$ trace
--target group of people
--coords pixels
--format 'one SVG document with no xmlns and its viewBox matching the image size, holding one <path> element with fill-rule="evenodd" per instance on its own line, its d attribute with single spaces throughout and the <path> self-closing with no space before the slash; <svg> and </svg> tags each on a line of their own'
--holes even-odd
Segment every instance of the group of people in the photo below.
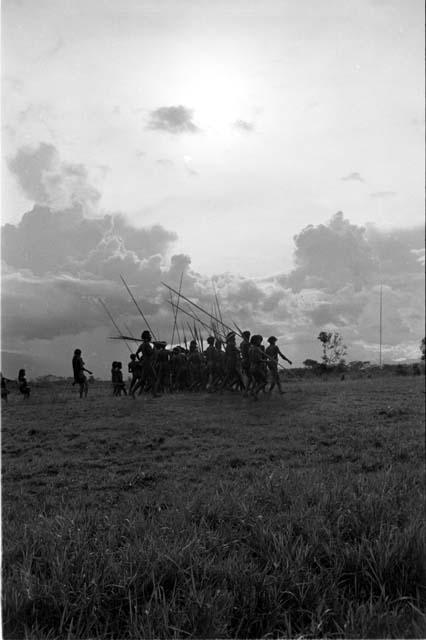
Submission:
<svg viewBox="0 0 426 640">
<path fill-rule="evenodd" d="M 178 345 L 171 349 L 167 349 L 167 343 L 163 341 L 153 341 L 150 331 L 144 330 L 141 336 L 141 343 L 136 352 L 131 354 L 127 369 L 131 377 L 128 391 L 123 376 L 123 366 L 121 362 L 113 361 L 111 371 L 111 379 L 114 396 L 150 393 L 154 398 L 165 392 L 199 391 L 218 392 L 226 389 L 241 392 L 246 396 L 251 395 L 256 401 L 261 390 L 270 393 L 276 386 L 279 393 L 283 393 L 279 372 L 279 357 L 291 364 L 290 360 L 282 353 L 277 344 L 277 338 L 272 336 L 267 339 L 268 346 L 263 346 L 263 336 L 245 331 L 241 334 L 242 341 L 237 346 L 237 336 L 235 332 L 228 333 L 225 340 L 213 336 L 207 337 L 207 348 L 203 350 L 195 339 L 191 341 L 188 349 Z M 73 385 L 78 385 L 80 398 L 87 397 L 88 391 L 88 380 L 86 374 L 93 375 L 86 367 L 80 349 L 76 349 L 72 358 L 73 376 Z M 27 399 L 30 395 L 30 388 L 27 383 L 25 369 L 20 369 L 18 376 L 18 387 L 21 394 Z M 1 398 L 7 402 L 9 392 L 7 385 L 8 379 L 1 375 Z"/>
<path fill-rule="evenodd" d="M 18 373 L 18 377 L 17 379 L 19 392 L 23 395 L 24 399 L 29 399 L 31 390 L 28 384 L 26 377 L 26 373 L 25 369 L 20 369 Z M 3 374 L 0 374 L 1 378 L 1 397 L 3 401 L 7 403 L 8 399 L 9 391 L 7 384 L 13 382 L 13 381 L 3 376 Z"/>
<path fill-rule="evenodd" d="M 290 360 L 281 352 L 277 344 L 277 338 L 272 336 L 267 340 L 268 346 L 263 346 L 263 337 L 258 334 L 253 335 L 247 330 L 241 334 L 242 340 L 238 346 L 236 332 L 229 332 L 224 341 L 217 337 L 211 336 L 207 338 L 207 348 L 203 351 L 195 339 L 189 343 L 189 349 L 178 345 L 169 350 L 165 341 L 152 341 L 151 333 L 147 330 L 140 335 L 142 341 L 135 354 L 131 354 L 128 368 L 131 378 L 128 392 L 132 396 L 146 392 L 155 397 L 164 392 L 197 391 L 217 392 L 225 389 L 240 391 L 246 396 L 251 395 L 256 401 L 261 390 L 271 392 L 276 386 L 279 393 L 283 393 L 278 369 L 279 365 L 279 357 L 291 364 Z M 111 377 L 114 395 L 128 394 L 123 380 L 122 363 L 114 361 L 112 364 Z"/>
</svg>

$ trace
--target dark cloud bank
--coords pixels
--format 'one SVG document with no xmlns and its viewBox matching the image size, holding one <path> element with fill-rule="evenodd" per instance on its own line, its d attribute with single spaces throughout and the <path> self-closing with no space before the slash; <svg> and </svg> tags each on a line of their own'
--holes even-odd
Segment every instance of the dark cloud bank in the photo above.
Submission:
<svg viewBox="0 0 426 640">
<path fill-rule="evenodd" d="M 189 256 L 172 254 L 176 234 L 158 225 L 147 228 L 136 228 L 120 213 L 99 214 L 97 207 L 100 194 L 90 184 L 85 166 L 62 163 L 54 146 L 42 144 L 36 149 L 21 149 L 9 164 L 24 192 L 35 203 L 17 225 L 5 224 L 2 229 L 2 287 L 3 367 L 8 375 L 14 375 L 13 368 L 26 365 L 34 376 L 43 373 L 69 374 L 70 353 L 78 346 L 82 348 L 90 365 L 100 377 L 107 377 L 111 359 L 126 359 L 128 352 L 123 342 L 107 340 L 116 333 L 97 298 L 103 298 L 122 330 L 138 336 L 145 325 L 120 280 L 120 273 L 125 277 L 155 332 L 168 341 L 171 337 L 172 316 L 168 302 L 169 295 L 161 284 L 162 280 L 177 288 L 184 271 L 184 294 L 210 310 L 214 293 L 211 279 L 193 271 Z M 225 318 L 247 328 L 279 336 L 281 344 L 296 365 L 308 357 L 320 358 L 320 347 L 316 337 L 323 328 L 335 328 L 340 331 L 349 347 L 348 359 L 378 359 L 379 289 L 383 286 L 384 312 L 384 353 L 388 361 L 416 357 L 424 325 L 423 301 L 424 297 L 423 232 L 419 229 L 394 230 L 386 233 L 372 226 L 365 228 L 351 224 L 340 211 L 324 224 L 307 227 L 295 236 L 294 267 L 290 273 L 255 279 L 228 273 L 215 275 L 214 282 Z"/>
</svg>

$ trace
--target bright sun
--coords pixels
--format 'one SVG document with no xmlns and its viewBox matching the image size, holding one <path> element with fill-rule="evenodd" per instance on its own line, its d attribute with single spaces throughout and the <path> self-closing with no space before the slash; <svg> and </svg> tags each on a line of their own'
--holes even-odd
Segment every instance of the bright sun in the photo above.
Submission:
<svg viewBox="0 0 426 640">
<path fill-rule="evenodd" d="M 203 58 L 193 62 L 187 70 L 187 74 L 180 92 L 185 100 L 185 104 L 194 109 L 194 120 L 199 123 L 201 127 L 220 129 L 239 119 L 247 117 L 247 111 L 251 107 L 249 98 L 247 77 L 234 68 L 223 60 L 215 60 Z"/>
</svg>

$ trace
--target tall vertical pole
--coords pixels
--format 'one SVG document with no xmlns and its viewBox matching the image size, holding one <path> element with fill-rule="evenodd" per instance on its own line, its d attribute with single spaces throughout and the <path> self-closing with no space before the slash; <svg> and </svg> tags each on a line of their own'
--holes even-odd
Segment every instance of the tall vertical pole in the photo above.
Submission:
<svg viewBox="0 0 426 640">
<path fill-rule="evenodd" d="M 380 285 L 380 301 L 379 322 L 379 366 L 382 367 L 382 285 Z"/>
</svg>

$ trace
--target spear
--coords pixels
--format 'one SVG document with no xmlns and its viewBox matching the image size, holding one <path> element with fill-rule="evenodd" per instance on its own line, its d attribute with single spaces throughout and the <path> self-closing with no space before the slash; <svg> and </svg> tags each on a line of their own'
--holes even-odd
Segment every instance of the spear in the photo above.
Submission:
<svg viewBox="0 0 426 640">
<path fill-rule="evenodd" d="M 230 332 L 234 330 L 229 326 L 222 322 L 212 314 L 210 314 L 201 307 L 192 301 L 181 294 L 181 297 L 190 304 L 204 313 L 212 319 L 219 323 L 224 327 Z M 273 358 L 262 351 L 262 353 L 266 359 L 271 361 L 276 362 Z M 166 284 L 167 283 L 162 282 L 162 284 L 175 293 L 177 293 L 173 288 Z M 277 362 L 278 366 L 285 369 L 281 364 L 282 363 Z M 242 332 L 238 329 L 238 333 L 242 338 Z"/>
<path fill-rule="evenodd" d="M 115 339 L 120 340 L 118 339 L 125 340 L 134 341 L 140 343 L 141 341 L 142 340 L 133 337 L 120 335 L 121 336 L 110 336 L 109 339 Z"/>
<path fill-rule="evenodd" d="M 227 325 L 221 321 L 216 317 L 212 314 L 211 314 L 195 303 L 186 297 L 182 294 L 181 293 L 181 298 L 208 316 L 212 319 L 219 323 L 226 329 L 231 332 L 233 330 Z M 168 285 L 166 283 L 162 282 L 162 284 L 168 288 L 168 289 L 177 294 L 178 292 Z"/>
<path fill-rule="evenodd" d="M 175 329 L 176 328 L 177 310 L 174 304 L 173 299 L 171 292 L 169 292 L 170 294 L 170 299 L 168 302 L 172 305 L 173 313 L 174 324 L 173 325 L 171 341 L 171 345 L 173 345 Z"/>
<path fill-rule="evenodd" d="M 165 301 L 169 304 L 170 304 L 176 309 L 187 315 L 194 320 L 196 320 L 199 322 L 209 330 L 209 326 L 205 323 L 197 318 L 193 315 L 181 307 L 179 307 L 174 303 L 169 301 Z M 178 332 L 178 327 L 177 325 L 178 337 L 178 338 L 180 342 L 179 330 Z"/>
<path fill-rule="evenodd" d="M 179 308 L 173 300 L 173 298 L 171 292 L 169 292 L 170 294 L 170 300 L 166 300 L 166 302 L 172 306 L 173 310 L 173 315 L 175 319 L 176 331 L 179 344 L 181 343 L 179 328 L 177 324 L 177 312 Z M 173 341 L 171 344 L 173 345 Z"/>
<path fill-rule="evenodd" d="M 215 297 L 217 309 L 220 319 L 223 325 L 223 321 L 218 298 L 214 282 L 212 279 L 212 283 Z"/>
<path fill-rule="evenodd" d="M 130 329 L 126 323 L 123 323 L 126 330 L 132 338 L 134 337 L 131 330 Z"/>
<path fill-rule="evenodd" d="M 242 336 L 242 332 L 241 330 L 235 322 L 233 321 L 234 326 L 236 327 L 237 331 L 239 334 L 240 335 Z"/>
<path fill-rule="evenodd" d="M 188 330 L 189 328 L 190 335 L 195 342 L 196 342 L 195 337 L 193 331 L 189 322 L 187 322 Z"/>
<path fill-rule="evenodd" d="M 157 339 L 148 322 L 132 293 L 125 280 L 123 276 L 121 274 L 120 277 L 127 290 L 138 310 L 145 323 L 155 340 L 157 340 Z"/>
<path fill-rule="evenodd" d="M 194 330 L 196 339 L 198 346 L 202 353 L 202 348 L 199 331 L 197 329 L 195 322 L 194 323 Z"/>
<path fill-rule="evenodd" d="M 98 298 L 99 302 L 101 303 L 103 307 L 119 334 L 121 335 L 121 331 L 118 326 L 114 320 L 105 303 L 101 298 Z M 132 350 L 125 338 L 124 338 L 126 345 L 132 354 Z"/>
<path fill-rule="evenodd" d="M 178 308 L 176 306 L 174 317 L 174 324 L 173 328 L 171 344 L 173 344 L 174 335 L 176 327 L 177 315 L 177 310 Z M 183 279 L 184 271 L 182 271 L 180 279 L 178 296 L 177 305 L 179 305 L 180 296 L 182 287 L 182 283 Z M 170 294 L 171 299 L 172 299 L 171 295 L 171 291 Z"/>
<path fill-rule="evenodd" d="M 210 314 L 201 307 L 192 301 L 181 294 L 181 297 L 190 304 L 204 313 L 212 319 L 219 323 L 229 331 L 234 331 L 230 327 L 211 314 Z M 273 358 L 262 351 L 262 354 L 269 360 L 276 362 Z M 162 284 L 175 293 L 177 293 L 173 288 L 166 284 L 167 283 L 162 282 Z M 286 369 L 279 362 L 277 363 L 281 368 Z M 238 333 L 242 338 L 242 332 L 238 329 Z"/>
</svg>

